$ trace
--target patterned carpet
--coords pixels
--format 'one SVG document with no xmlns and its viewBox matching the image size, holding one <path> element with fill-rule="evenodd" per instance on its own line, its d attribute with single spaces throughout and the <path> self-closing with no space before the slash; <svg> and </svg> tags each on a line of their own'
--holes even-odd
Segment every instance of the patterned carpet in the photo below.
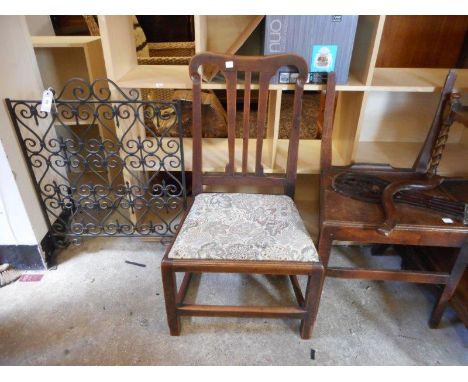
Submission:
<svg viewBox="0 0 468 382">
<path fill-rule="evenodd" d="M 304 94 L 303 101 L 303 106 L 301 122 L 300 139 L 313 139 L 317 138 L 317 119 L 319 114 L 320 102 L 320 93 L 309 93 Z M 207 106 L 203 106 L 202 114 L 203 130 L 203 136 L 209 138 L 222 138 L 227 137 L 227 127 L 223 120 L 213 110 Z M 283 92 L 280 119 L 279 139 L 287 139 L 292 126 L 293 94 Z M 185 103 L 183 109 L 182 118 L 184 129 L 184 134 L 187 138 L 191 136 L 190 125 L 191 127 L 191 103 Z M 250 138 L 256 138 L 256 122 L 257 116 L 256 105 L 253 103 L 250 115 Z M 242 132 L 243 116 L 242 112 L 238 112 L 236 116 L 236 137 L 242 137 Z M 242 109 L 242 105 L 238 105 L 238 108 Z"/>
</svg>

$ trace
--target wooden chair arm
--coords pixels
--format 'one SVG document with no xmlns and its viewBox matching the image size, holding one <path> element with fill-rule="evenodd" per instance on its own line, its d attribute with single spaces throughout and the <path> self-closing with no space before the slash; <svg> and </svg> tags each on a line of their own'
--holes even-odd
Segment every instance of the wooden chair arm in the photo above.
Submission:
<svg viewBox="0 0 468 382">
<path fill-rule="evenodd" d="M 382 203 L 385 215 L 385 221 L 375 230 L 379 233 L 388 237 L 396 225 L 396 208 L 394 202 L 394 197 L 398 192 L 405 191 L 417 191 L 430 190 L 436 188 L 443 182 L 443 178 L 439 177 L 433 177 L 421 180 L 405 180 L 393 182 L 386 186 L 382 195 Z"/>
</svg>

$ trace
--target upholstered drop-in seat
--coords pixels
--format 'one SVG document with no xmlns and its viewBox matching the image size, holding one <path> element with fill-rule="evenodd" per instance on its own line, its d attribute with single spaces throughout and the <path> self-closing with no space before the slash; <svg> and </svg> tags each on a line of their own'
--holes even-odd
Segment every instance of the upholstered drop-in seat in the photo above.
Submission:
<svg viewBox="0 0 468 382">
<path fill-rule="evenodd" d="M 193 204 L 170 252 L 167 257 L 177 259 L 238 260 L 319 262 L 317 252 L 293 201 L 289 196 L 277 195 L 234 193 L 203 193 L 196 196 Z"/>
</svg>

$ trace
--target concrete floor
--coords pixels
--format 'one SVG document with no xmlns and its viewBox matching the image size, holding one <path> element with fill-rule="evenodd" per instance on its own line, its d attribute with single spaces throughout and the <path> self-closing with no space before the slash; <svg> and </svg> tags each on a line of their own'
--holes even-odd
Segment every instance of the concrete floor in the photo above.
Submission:
<svg viewBox="0 0 468 382">
<path fill-rule="evenodd" d="M 42 281 L 35 283 L 17 282 L 0 290 L 0 365 L 282 365 L 468 365 L 468 332 L 449 309 L 439 330 L 428 329 L 427 322 L 434 299 L 431 287 L 407 284 L 327 279 L 313 339 L 306 341 L 300 339 L 298 331 L 299 321 L 283 320 L 209 318 L 188 318 L 182 320 L 182 336 L 170 337 L 167 329 L 159 265 L 164 248 L 161 244 L 120 238 L 87 240 L 79 247 L 70 248 L 60 255 L 58 269 L 46 272 Z M 187 299 L 193 301 L 211 303 L 277 303 L 293 300 L 293 294 L 286 279 L 277 277 L 220 275 L 206 275 L 194 279 Z M 361 256 L 359 247 L 336 247 L 332 259 L 335 264 L 365 265 L 369 262 L 388 262 L 398 265 L 398 258 Z M 126 264 L 125 260 L 146 264 L 146 268 Z M 315 360 L 310 359 L 311 349 L 316 350 Z"/>
</svg>

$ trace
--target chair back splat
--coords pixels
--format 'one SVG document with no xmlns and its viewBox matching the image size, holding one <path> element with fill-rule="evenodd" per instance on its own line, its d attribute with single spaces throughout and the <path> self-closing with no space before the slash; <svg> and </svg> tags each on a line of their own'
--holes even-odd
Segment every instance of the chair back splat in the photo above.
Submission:
<svg viewBox="0 0 468 382">
<path fill-rule="evenodd" d="M 201 193 L 204 185 L 247 185 L 263 187 L 271 187 L 280 186 L 284 188 L 284 193 L 294 198 L 298 154 L 299 134 L 303 91 L 308 75 L 308 65 L 302 57 L 295 55 L 277 55 L 262 57 L 253 57 L 231 56 L 209 53 L 203 53 L 193 57 L 189 66 L 189 71 L 193 86 L 193 136 L 192 190 L 194 195 Z M 290 134 L 287 163 L 285 174 L 265 175 L 262 160 L 270 80 L 276 73 L 279 68 L 286 65 L 295 66 L 298 72 L 298 76 L 294 91 L 293 118 L 292 130 Z M 226 82 L 228 153 L 227 164 L 224 172 L 202 173 L 202 136 L 201 81 L 200 67 L 205 64 L 217 65 Z M 249 140 L 250 130 L 251 92 L 253 88 L 258 89 L 258 106 L 256 126 L 256 138 L 255 161 L 253 171 L 249 171 Z M 242 142 L 241 165 L 239 170 L 236 166 L 236 131 L 237 91 L 239 87 L 244 89 L 242 129 Z M 238 83 L 239 73 L 243 73 L 243 83 Z M 252 79 L 258 75 L 258 84 L 252 84 Z"/>
</svg>

